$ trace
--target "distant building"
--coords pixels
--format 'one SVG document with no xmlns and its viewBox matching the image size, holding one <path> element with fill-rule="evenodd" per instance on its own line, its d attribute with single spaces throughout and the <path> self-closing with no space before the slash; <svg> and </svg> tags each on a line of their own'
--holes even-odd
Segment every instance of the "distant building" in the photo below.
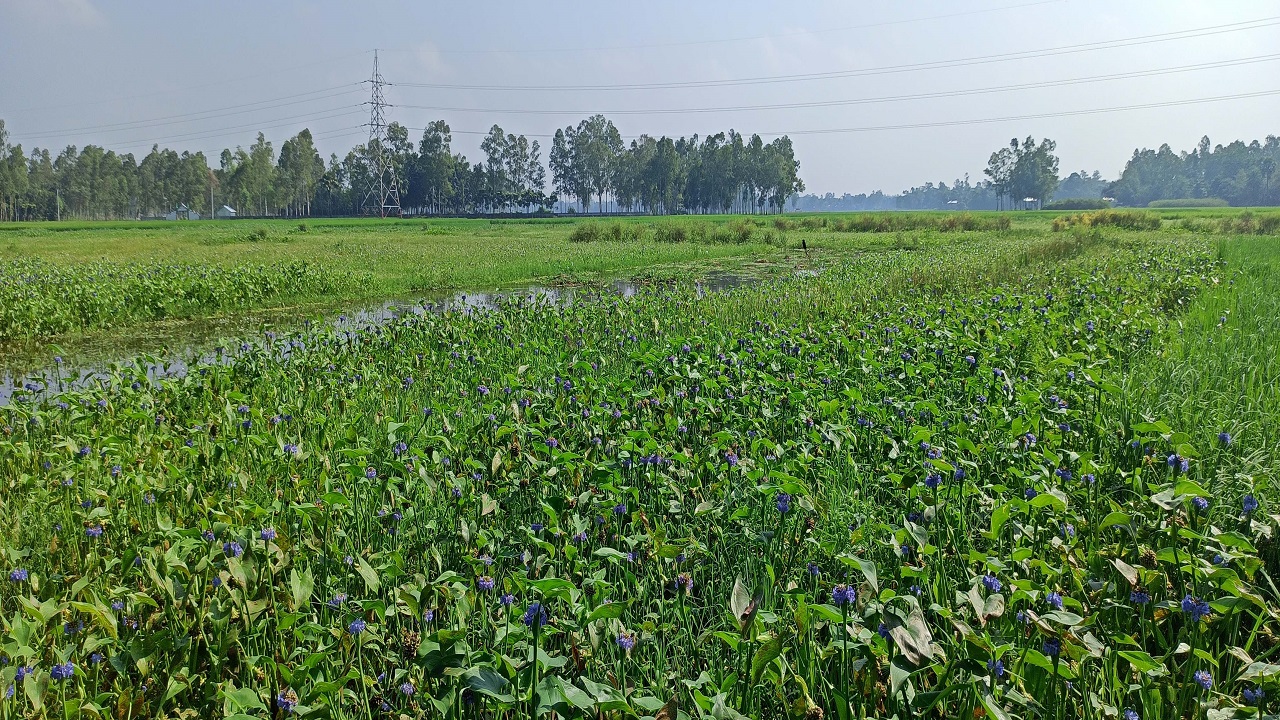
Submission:
<svg viewBox="0 0 1280 720">
<path fill-rule="evenodd" d="M 237 211 L 227 205 L 223 205 L 214 212 L 215 219 L 231 219 L 237 217 Z"/>
<path fill-rule="evenodd" d="M 165 216 L 165 219 L 170 221 L 183 220 L 200 220 L 199 214 L 191 209 L 182 202 L 176 208 Z"/>
</svg>

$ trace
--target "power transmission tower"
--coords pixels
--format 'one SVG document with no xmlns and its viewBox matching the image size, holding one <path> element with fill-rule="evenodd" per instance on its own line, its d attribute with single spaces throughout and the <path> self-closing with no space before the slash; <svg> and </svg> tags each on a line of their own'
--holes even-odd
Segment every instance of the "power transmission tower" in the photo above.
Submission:
<svg viewBox="0 0 1280 720">
<path fill-rule="evenodd" d="M 373 177 L 368 191 L 362 204 L 362 213 L 369 215 L 377 215 L 384 218 L 389 215 L 400 216 L 401 212 L 398 179 L 388 148 L 386 113 L 387 104 L 383 93 L 384 81 L 379 70 L 377 49 L 375 50 L 374 65 L 371 80 L 371 117 L 369 125 L 369 139 L 366 146 L 370 156 Z"/>
</svg>

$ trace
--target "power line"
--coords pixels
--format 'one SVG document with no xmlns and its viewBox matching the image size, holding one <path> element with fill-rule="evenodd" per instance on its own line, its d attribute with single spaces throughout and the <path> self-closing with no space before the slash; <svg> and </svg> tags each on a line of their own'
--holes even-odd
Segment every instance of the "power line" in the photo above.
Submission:
<svg viewBox="0 0 1280 720">
<path fill-rule="evenodd" d="M 44 131 L 23 135 L 28 139 L 37 139 L 61 136 L 71 132 L 88 132 L 111 133 L 208 120 L 318 101 L 347 95 L 357 91 L 365 83 L 361 82 L 278 98 L 177 115 L 94 126 L 88 126 Z M 330 93 L 289 102 L 277 102 L 320 93 Z M 350 88 L 339 92 L 331 92 L 345 87 Z M 234 108 L 249 108 L 238 110 Z"/>
<path fill-rule="evenodd" d="M 862 127 L 791 131 L 783 133 L 763 133 L 763 135 L 814 135 L 871 132 L 893 130 L 930 128 L 985 124 L 1098 114 L 1190 105 L 1280 95 L 1280 89 L 1211 97 L 1089 109 L 976 119 Z"/>
<path fill-rule="evenodd" d="M 203 92 L 206 88 L 243 82 L 247 80 L 255 80 L 301 69 L 330 64 L 353 57 L 367 55 L 369 51 L 334 56 L 313 62 L 283 67 L 277 67 L 259 71 L 252 75 L 219 80 L 198 85 L 186 85 L 177 89 L 160 90 L 128 96 L 115 97 L 99 100 L 57 104 L 5 110 L 9 113 L 16 113 L 72 107 L 82 107 L 106 104 L 126 100 L 131 100 L 166 95 L 196 92 Z"/>
<path fill-rule="evenodd" d="M 364 103 L 346 107 L 352 108 L 338 112 L 341 108 L 323 111 L 321 115 L 311 114 L 278 119 L 265 122 L 278 124 L 270 125 L 252 124 L 219 129 L 215 132 L 207 134 L 200 132 L 141 140 L 123 142 L 120 147 L 128 148 L 147 147 L 172 140 L 204 140 L 225 137 L 243 130 L 260 131 L 295 126 L 301 121 L 319 121 L 338 118 L 363 113 Z"/>
<path fill-rule="evenodd" d="M 1066 0 L 1039 0 L 1012 5 L 912 18 L 791 32 L 702 40 L 611 46 L 552 48 L 499 48 L 477 49 L 448 48 L 435 50 L 441 54 L 452 55 L 497 54 L 553 54 L 622 51 L 684 47 L 757 41 L 820 34 L 827 34 L 940 20 L 1021 9 L 1040 5 L 1057 4 Z"/>
<path fill-rule="evenodd" d="M 1106 41 L 1077 44 L 1044 49 L 968 57 L 956 59 L 838 71 L 716 80 L 604 85 L 519 86 L 435 83 L 396 83 L 395 87 L 463 90 L 500 91 L 612 91 L 683 89 L 781 83 L 870 76 L 962 67 L 1040 58 L 1161 43 L 1265 28 L 1280 25 L 1280 15 L 1235 23 Z"/>
<path fill-rule="evenodd" d="M 1280 60 L 1280 53 L 1237 59 L 1114 74 L 961 90 L 950 90 L 916 94 L 775 104 L 709 107 L 655 109 L 569 110 L 514 109 L 408 105 L 400 103 L 399 108 L 447 112 L 458 112 L 504 114 L 557 115 L 652 115 L 712 113 L 813 108 L 885 103 L 957 97 L 1056 87 L 1155 76 L 1252 64 Z"/>
<path fill-rule="evenodd" d="M 999 117 L 902 124 L 839 128 L 780 131 L 757 133 L 763 137 L 778 137 L 786 135 L 814 135 L 871 132 L 987 124 L 1129 111 L 1200 104 L 1280 95 L 1280 89 L 1256 92 L 1130 105 Z M 486 136 L 490 132 L 451 129 L 450 134 Z M 555 137 L 551 134 L 535 134 L 525 133 L 526 137 L 541 139 Z M 623 135 L 624 140 L 638 139 L 644 136 L 632 135 Z M 425 127 L 406 127 L 406 130 L 425 131 Z"/>
</svg>

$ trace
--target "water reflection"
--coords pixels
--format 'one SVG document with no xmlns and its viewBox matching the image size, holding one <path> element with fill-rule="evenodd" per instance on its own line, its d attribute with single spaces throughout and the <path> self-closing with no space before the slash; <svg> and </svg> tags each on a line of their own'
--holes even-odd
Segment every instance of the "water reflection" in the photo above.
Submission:
<svg viewBox="0 0 1280 720">
<path fill-rule="evenodd" d="M 485 292 L 458 292 L 434 298 L 395 298 L 376 303 L 351 306 L 308 306 L 249 312 L 238 315 L 178 322 L 161 321 L 115 331 L 91 334 L 71 342 L 55 345 L 46 343 L 0 348 L 0 406 L 18 400 L 42 400 L 62 390 L 87 388 L 105 377 L 108 366 L 136 360 L 145 364 L 147 376 L 153 381 L 184 376 L 191 365 L 229 363 L 245 338 L 273 337 L 310 326 L 316 316 L 335 328 L 352 328 L 389 322 L 407 313 L 473 312 L 495 307 L 506 299 L 519 298 L 558 305 L 571 303 L 578 294 L 597 295 L 606 291 L 624 297 L 633 297 L 647 287 L 637 282 L 618 280 L 602 286 L 533 286 Z M 698 295 L 734 288 L 753 282 L 750 278 L 729 274 L 713 274 L 694 283 Z"/>
</svg>

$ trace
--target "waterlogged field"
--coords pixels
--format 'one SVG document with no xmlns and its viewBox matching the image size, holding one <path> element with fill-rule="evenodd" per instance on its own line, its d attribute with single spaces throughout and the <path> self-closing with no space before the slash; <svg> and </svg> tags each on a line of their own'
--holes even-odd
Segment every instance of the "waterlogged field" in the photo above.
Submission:
<svg viewBox="0 0 1280 720">
<path fill-rule="evenodd" d="M 1073 717 L 1120 718 L 1243 717 L 1280 708 L 1277 476 L 1276 360 L 1277 251 L 1273 239 L 1080 223 L 1059 232 L 958 232 L 943 239 L 895 240 L 806 276 L 705 296 L 670 286 L 627 299 L 606 295 L 560 306 L 519 299 L 478 314 L 409 315 L 387 324 L 258 339 L 233 359 L 157 385 L 123 367 L 100 387 L 0 407 L 0 717 L 630 718 Z"/>
</svg>

